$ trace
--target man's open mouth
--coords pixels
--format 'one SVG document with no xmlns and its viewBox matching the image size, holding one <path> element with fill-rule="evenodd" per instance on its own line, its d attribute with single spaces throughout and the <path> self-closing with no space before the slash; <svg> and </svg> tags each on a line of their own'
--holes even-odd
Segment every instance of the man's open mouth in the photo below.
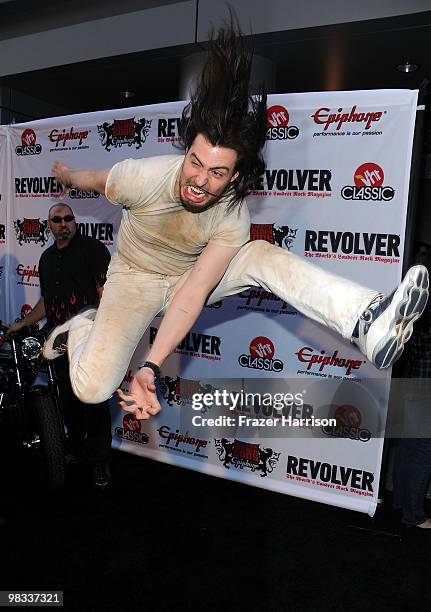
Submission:
<svg viewBox="0 0 431 612">
<path fill-rule="evenodd" d="M 200 203 L 204 201 L 208 194 L 208 192 L 198 187 L 191 185 L 186 185 L 184 189 L 184 197 L 189 201 L 195 203 Z"/>
</svg>

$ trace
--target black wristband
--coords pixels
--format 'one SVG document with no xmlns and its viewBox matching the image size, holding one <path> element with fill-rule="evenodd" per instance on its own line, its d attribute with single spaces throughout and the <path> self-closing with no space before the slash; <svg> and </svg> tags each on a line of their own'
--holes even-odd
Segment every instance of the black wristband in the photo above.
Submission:
<svg viewBox="0 0 431 612">
<path fill-rule="evenodd" d="M 148 361 L 147 360 L 144 364 L 139 367 L 139 369 L 144 368 L 148 368 L 152 370 L 156 379 L 160 378 L 161 374 L 161 370 L 159 366 L 152 362 Z"/>
</svg>

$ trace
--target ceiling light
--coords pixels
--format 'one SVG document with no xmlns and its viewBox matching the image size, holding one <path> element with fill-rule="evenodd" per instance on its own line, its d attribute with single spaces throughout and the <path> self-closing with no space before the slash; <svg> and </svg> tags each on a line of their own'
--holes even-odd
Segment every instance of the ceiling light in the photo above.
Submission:
<svg viewBox="0 0 431 612">
<path fill-rule="evenodd" d="M 418 70 L 419 66 L 416 64 L 408 62 L 410 61 L 405 61 L 404 63 L 397 65 L 396 69 L 401 72 L 406 73 L 414 72 L 414 71 Z"/>
<path fill-rule="evenodd" d="M 130 90 L 120 91 L 121 98 L 122 97 L 126 99 L 132 98 L 135 96 L 135 92 Z"/>
</svg>

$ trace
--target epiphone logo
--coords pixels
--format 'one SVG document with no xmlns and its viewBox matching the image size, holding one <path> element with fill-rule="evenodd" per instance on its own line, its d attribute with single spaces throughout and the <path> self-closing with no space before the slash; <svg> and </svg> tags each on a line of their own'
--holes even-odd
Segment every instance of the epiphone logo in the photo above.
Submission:
<svg viewBox="0 0 431 612">
<path fill-rule="evenodd" d="M 369 129 L 374 122 L 378 122 L 381 118 L 383 113 L 381 111 L 369 112 L 366 113 L 357 111 L 357 106 L 355 105 L 351 107 L 350 111 L 344 112 L 342 108 L 338 108 L 336 112 L 332 112 L 328 107 L 322 107 L 315 111 L 312 117 L 317 124 L 324 125 L 324 132 L 333 124 L 338 132 L 344 124 L 353 123 L 365 123 L 365 129 Z"/>
<path fill-rule="evenodd" d="M 31 269 L 28 265 L 27 267 L 22 264 L 19 264 L 16 269 L 17 276 L 21 276 L 22 280 L 26 279 L 28 283 L 29 280 L 30 282 L 30 278 L 39 278 L 39 274 L 37 266 L 35 265 Z"/>
<path fill-rule="evenodd" d="M 349 375 L 352 371 L 360 368 L 364 362 L 363 360 L 348 359 L 338 356 L 338 350 L 335 350 L 332 355 L 326 355 L 325 351 L 323 350 L 318 353 L 314 352 L 313 348 L 305 346 L 300 349 L 296 354 L 300 362 L 304 363 L 308 363 L 307 370 L 311 369 L 313 365 L 318 365 L 318 369 L 321 373 L 327 366 L 341 367 L 346 369 L 346 374 Z"/>
</svg>

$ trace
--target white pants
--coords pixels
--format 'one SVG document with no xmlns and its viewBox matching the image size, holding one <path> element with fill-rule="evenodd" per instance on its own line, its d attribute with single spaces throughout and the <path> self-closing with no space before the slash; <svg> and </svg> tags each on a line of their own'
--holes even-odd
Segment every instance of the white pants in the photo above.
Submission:
<svg viewBox="0 0 431 612">
<path fill-rule="evenodd" d="M 119 387 L 129 366 L 131 358 L 144 332 L 156 315 L 168 309 L 174 295 L 187 278 L 189 272 L 179 276 L 169 276 L 138 271 L 125 263 L 115 253 L 109 267 L 102 299 L 94 322 L 79 316 L 74 319 L 69 330 L 68 345 L 71 381 L 75 394 L 85 403 L 99 403 L 107 399 Z M 246 244 L 232 260 L 223 278 L 210 295 L 207 303 L 211 304 L 253 286 L 259 286 L 281 298 L 306 316 L 334 330 L 349 340 L 359 317 L 369 304 L 377 292 L 325 271 L 288 251 L 263 241 L 255 241 Z"/>
</svg>

